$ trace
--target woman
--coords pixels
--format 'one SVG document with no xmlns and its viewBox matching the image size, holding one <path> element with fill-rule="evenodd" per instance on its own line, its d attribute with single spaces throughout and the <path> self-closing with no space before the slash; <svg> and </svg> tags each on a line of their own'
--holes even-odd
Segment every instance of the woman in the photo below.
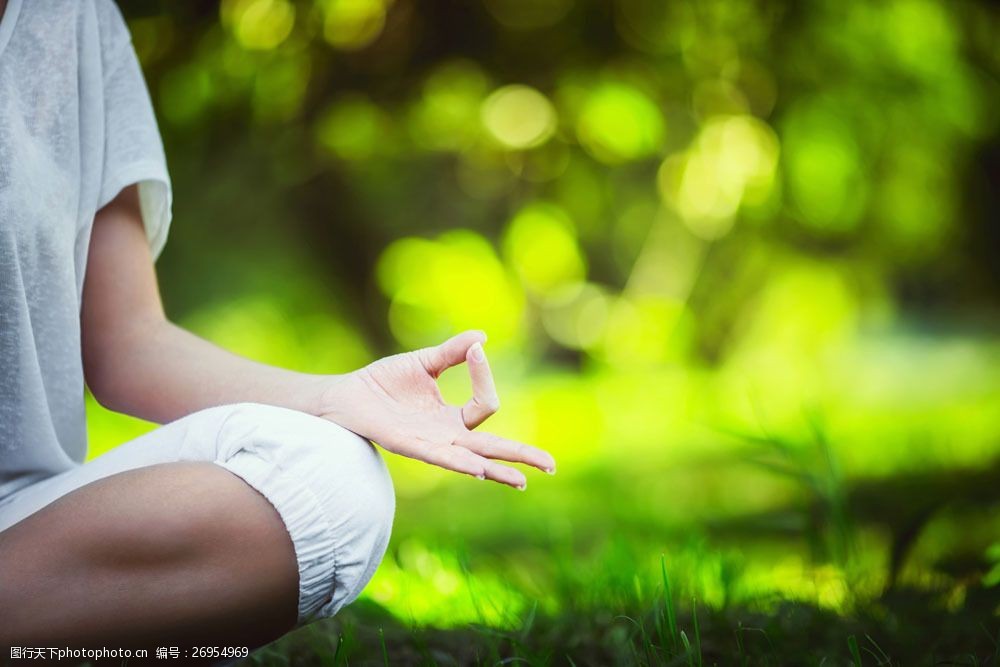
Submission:
<svg viewBox="0 0 1000 667">
<path fill-rule="evenodd" d="M 331 616 L 360 593 L 384 555 L 395 507 L 391 481 L 371 439 L 387 450 L 465 474 L 524 489 L 524 474 L 495 460 L 518 462 L 553 472 L 553 457 L 539 449 L 473 430 L 497 409 L 498 401 L 479 330 L 460 333 L 440 345 L 386 358 L 343 376 L 308 375 L 256 364 L 223 351 L 168 322 L 162 310 L 153 264 L 165 241 L 170 218 L 171 189 L 154 115 L 126 26 L 112 0 L 0 0 L 0 613 L 0 645 L 148 645 L 166 641 L 256 646 L 311 620 Z M 85 465 L 84 381 L 104 406 L 166 425 Z M 434 380 L 445 368 L 467 363 L 475 395 L 462 407 L 445 405 Z"/>
</svg>

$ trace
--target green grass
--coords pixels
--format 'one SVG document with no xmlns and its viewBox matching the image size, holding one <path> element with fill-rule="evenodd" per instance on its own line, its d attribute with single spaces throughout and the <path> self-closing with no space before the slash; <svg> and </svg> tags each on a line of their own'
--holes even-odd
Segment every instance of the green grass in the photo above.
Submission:
<svg viewBox="0 0 1000 667">
<path fill-rule="evenodd" d="M 502 629 L 472 624 L 447 629 L 406 625 L 369 599 L 354 604 L 334 619 L 309 626 L 258 652 L 249 663 L 260 665 L 489 665 L 512 664 L 549 665 L 698 665 L 995 665 L 1000 658 L 1000 621 L 996 615 L 1000 599 L 1000 588 L 968 588 L 960 605 L 949 604 L 947 590 L 894 590 L 845 614 L 801 602 L 761 600 L 759 605 L 746 604 L 716 610 L 691 604 L 680 608 L 672 597 L 661 592 L 651 600 L 624 605 L 611 594 L 606 603 L 550 615 L 531 608 L 516 626 Z"/>
<path fill-rule="evenodd" d="M 445 490 L 416 507 L 402 505 L 392 550 L 365 596 L 334 619 L 302 629 L 259 652 L 251 660 L 258 665 L 674 665 L 1000 665 L 1000 537 L 1000 462 L 969 468 L 934 469 L 869 479 L 842 475 L 836 452 L 819 420 L 811 420 L 812 437 L 797 442 L 772 435 L 747 436 L 739 474 L 743 490 L 767 482 L 786 490 L 772 495 L 786 500 L 761 510 L 749 502 L 744 511 L 666 515 L 643 511 L 650 487 L 642 474 L 594 468 L 571 481 L 572 487 L 590 490 L 573 497 L 566 489 L 539 492 L 531 503 L 498 503 L 488 489 L 461 487 Z M 727 475 L 716 463 L 705 473 L 697 466 L 684 467 L 687 475 Z M 569 530 L 559 519 L 574 516 Z"/>
</svg>

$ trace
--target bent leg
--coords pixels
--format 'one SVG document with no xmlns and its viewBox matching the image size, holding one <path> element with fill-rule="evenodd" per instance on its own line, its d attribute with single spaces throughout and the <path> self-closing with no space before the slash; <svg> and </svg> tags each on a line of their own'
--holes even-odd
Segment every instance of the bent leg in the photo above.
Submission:
<svg viewBox="0 0 1000 667">
<path fill-rule="evenodd" d="M 395 503 L 391 480 L 379 455 L 369 442 L 331 422 L 290 410 L 253 404 L 240 404 L 201 411 L 153 431 L 79 467 L 33 484 L 0 503 L 0 606 L 5 612 L 0 628 L 0 643 L 40 638 L 99 643 L 117 638 L 200 636 L 217 645 L 244 632 L 244 646 L 267 641 L 290 627 L 282 604 L 289 552 L 291 557 L 293 624 L 331 616 L 359 595 L 380 562 L 389 539 Z"/>
<path fill-rule="evenodd" d="M 298 570 L 292 542 L 277 512 L 264 497 L 235 475 L 211 463 L 184 462 L 156 465 L 114 475 L 89 484 L 65 496 L 0 534 L 0 609 L 13 610 L 0 625 L 0 644 L 140 645 L 169 639 L 181 643 L 208 641 L 216 645 L 255 646 L 272 640 L 292 628 L 297 618 Z"/>
</svg>

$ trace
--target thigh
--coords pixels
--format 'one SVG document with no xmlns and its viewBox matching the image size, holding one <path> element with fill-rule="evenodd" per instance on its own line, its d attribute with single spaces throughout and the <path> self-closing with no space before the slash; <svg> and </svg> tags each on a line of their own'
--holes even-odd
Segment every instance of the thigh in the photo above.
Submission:
<svg viewBox="0 0 1000 667">
<path fill-rule="evenodd" d="M 63 497 L 79 503 L 75 491 L 104 480 L 180 461 L 206 462 L 240 479 L 271 503 L 293 544 L 299 572 L 298 624 L 332 615 L 359 595 L 380 562 L 389 539 L 395 503 L 391 480 L 381 458 L 369 442 L 331 422 L 291 410 L 252 404 L 239 404 L 205 410 L 151 432 L 77 468 L 24 489 L 0 506 L 0 537 L 28 521 Z M 167 479 L 156 479 L 157 494 L 132 498 L 126 486 L 116 492 L 120 503 L 180 502 L 177 490 L 172 491 Z M 182 512 L 172 515 L 184 519 L 190 515 Z M 255 555 L 252 547 L 245 554 Z"/>
</svg>

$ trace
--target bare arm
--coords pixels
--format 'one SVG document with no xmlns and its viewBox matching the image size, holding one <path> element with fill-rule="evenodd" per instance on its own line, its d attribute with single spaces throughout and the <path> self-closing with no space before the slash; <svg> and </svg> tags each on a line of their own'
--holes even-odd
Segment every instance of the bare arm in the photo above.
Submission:
<svg viewBox="0 0 1000 667">
<path fill-rule="evenodd" d="M 162 423 L 213 405 L 249 401 L 286 407 L 328 418 L 397 453 L 453 470 L 523 488 L 526 483 L 523 473 L 491 459 L 522 462 L 547 471 L 554 470 L 555 462 L 545 451 L 473 429 L 499 408 L 490 368 L 481 348 L 486 336 L 478 331 L 464 332 L 440 345 L 382 359 L 358 371 L 339 376 L 303 374 L 260 364 L 230 353 L 172 324 L 165 316 L 141 218 L 137 188 L 132 185 L 99 212 L 95 218 L 83 294 L 82 323 L 84 369 L 87 383 L 97 399 L 110 409 Z M 445 404 L 434 381 L 446 368 L 467 362 L 475 394 L 463 407 Z"/>
<path fill-rule="evenodd" d="M 228 352 L 176 326 L 165 318 L 151 256 L 140 219 L 137 188 L 129 187 L 97 214 L 93 230 L 83 295 L 82 323 L 84 368 L 88 385 L 98 400 L 108 408 L 162 424 L 210 406 L 247 401 L 265 403 L 313 413 L 319 409 L 316 388 L 328 378 L 297 373 L 256 363 Z"/>
</svg>

